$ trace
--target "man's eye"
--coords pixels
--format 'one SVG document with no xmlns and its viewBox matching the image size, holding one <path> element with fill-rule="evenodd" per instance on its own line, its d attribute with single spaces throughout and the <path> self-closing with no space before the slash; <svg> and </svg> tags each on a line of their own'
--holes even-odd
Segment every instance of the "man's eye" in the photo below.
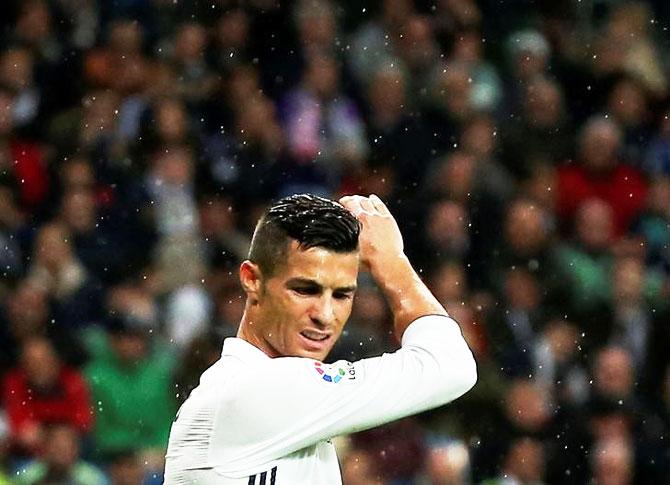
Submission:
<svg viewBox="0 0 670 485">
<path fill-rule="evenodd" d="M 294 288 L 295 292 L 301 295 L 314 295 L 318 293 L 318 289 L 314 288 L 306 287 L 302 288 Z"/>
<path fill-rule="evenodd" d="M 346 299 L 350 299 L 354 296 L 350 293 L 334 293 L 334 297 L 337 299 L 346 300 Z"/>
</svg>

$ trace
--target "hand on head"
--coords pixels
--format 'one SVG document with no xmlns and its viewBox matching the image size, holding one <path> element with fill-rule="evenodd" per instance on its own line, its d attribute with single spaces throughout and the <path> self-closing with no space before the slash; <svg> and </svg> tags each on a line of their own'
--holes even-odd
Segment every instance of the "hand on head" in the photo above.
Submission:
<svg viewBox="0 0 670 485">
<path fill-rule="evenodd" d="M 395 258 L 404 256 L 404 248 L 402 236 L 394 218 L 380 198 L 373 194 L 368 197 L 357 195 L 342 197 L 339 201 L 342 205 L 355 215 L 361 224 L 362 228 L 359 238 L 360 258 L 363 265 L 373 271 L 383 269 L 385 264 L 390 262 Z"/>
</svg>

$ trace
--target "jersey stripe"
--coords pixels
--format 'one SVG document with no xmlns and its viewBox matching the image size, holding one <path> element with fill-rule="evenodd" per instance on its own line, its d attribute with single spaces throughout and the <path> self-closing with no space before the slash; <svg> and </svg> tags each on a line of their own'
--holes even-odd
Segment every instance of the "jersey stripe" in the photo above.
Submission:
<svg viewBox="0 0 670 485">
<path fill-rule="evenodd" d="M 271 472 L 270 485 L 275 485 L 276 476 L 277 472 L 277 466 L 276 466 L 271 469 Z"/>
<path fill-rule="evenodd" d="M 248 485 L 255 485 L 255 480 L 256 476 L 255 474 L 250 476 L 249 477 Z"/>
</svg>

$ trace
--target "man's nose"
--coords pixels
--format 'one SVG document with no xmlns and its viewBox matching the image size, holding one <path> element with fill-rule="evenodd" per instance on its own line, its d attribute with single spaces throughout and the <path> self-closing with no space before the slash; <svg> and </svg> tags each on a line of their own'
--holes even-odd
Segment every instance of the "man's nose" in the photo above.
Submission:
<svg viewBox="0 0 670 485">
<path fill-rule="evenodd" d="M 313 309 L 312 316 L 312 320 L 316 323 L 326 326 L 332 323 L 335 317 L 334 312 L 334 307 L 333 303 L 332 298 L 326 295 L 323 295 L 316 301 Z"/>
</svg>

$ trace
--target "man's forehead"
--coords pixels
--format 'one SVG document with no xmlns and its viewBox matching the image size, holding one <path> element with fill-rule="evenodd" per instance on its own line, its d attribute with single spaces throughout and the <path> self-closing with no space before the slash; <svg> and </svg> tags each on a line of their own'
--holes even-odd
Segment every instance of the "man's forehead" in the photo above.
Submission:
<svg viewBox="0 0 670 485">
<path fill-rule="evenodd" d="M 297 242 L 292 241 L 289 247 L 285 266 L 278 271 L 286 278 L 296 278 L 311 279 L 316 281 L 339 280 L 346 279 L 355 281 L 358 271 L 359 255 L 358 251 L 342 253 L 319 247 L 300 249 Z"/>
</svg>

